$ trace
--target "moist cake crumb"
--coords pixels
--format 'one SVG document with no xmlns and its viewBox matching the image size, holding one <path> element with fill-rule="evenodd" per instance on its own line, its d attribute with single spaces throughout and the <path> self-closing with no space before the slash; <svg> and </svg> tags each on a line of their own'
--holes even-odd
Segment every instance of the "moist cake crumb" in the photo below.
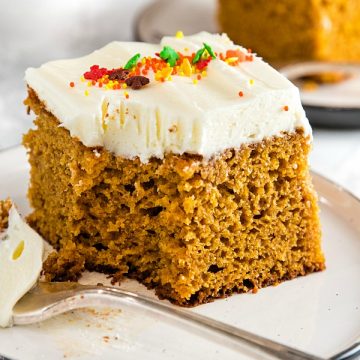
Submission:
<svg viewBox="0 0 360 360">
<path fill-rule="evenodd" d="M 0 232 L 7 229 L 8 227 L 8 222 L 9 212 L 12 206 L 12 201 L 9 199 L 5 199 L 7 200 L 0 200 Z"/>
</svg>

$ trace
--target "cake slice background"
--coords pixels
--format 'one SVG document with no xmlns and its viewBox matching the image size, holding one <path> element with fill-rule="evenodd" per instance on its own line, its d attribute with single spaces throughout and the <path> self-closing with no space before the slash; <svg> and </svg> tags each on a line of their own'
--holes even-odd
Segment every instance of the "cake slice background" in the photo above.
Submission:
<svg viewBox="0 0 360 360">
<path fill-rule="evenodd" d="M 193 305 L 238 292 L 248 291 L 323 269 L 324 260 L 320 247 L 320 229 L 316 199 L 310 180 L 307 157 L 311 146 L 311 130 L 301 105 L 298 89 L 258 57 L 235 45 L 225 36 L 201 33 L 190 37 L 163 38 L 161 45 L 115 42 L 83 58 L 51 62 L 37 69 L 29 69 L 26 74 L 29 94 L 26 104 L 37 116 L 35 123 L 37 127 L 24 137 L 24 144 L 28 148 L 31 167 L 30 201 L 34 210 L 28 220 L 59 252 L 50 256 L 45 264 L 46 278 L 58 280 L 76 279 L 85 268 L 113 274 L 115 281 L 125 275 L 136 278 L 149 287 L 155 287 L 157 294 L 181 305 Z M 127 79 L 106 81 L 118 69 L 128 64 L 133 59 Z M 150 82 L 135 91 L 127 80 L 134 76 L 143 76 Z M 174 50 L 178 58 L 168 49 L 168 56 L 160 57 L 165 45 Z M 97 77 L 102 68 L 105 75 Z M 199 61 L 193 61 L 201 51 Z"/>
</svg>

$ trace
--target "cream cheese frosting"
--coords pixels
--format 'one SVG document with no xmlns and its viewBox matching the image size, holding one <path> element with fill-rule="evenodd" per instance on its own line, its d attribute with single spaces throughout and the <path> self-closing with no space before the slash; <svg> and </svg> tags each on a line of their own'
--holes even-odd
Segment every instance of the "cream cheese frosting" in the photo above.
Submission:
<svg viewBox="0 0 360 360">
<path fill-rule="evenodd" d="M 152 157 L 163 158 L 166 153 L 181 154 L 185 153 L 200 154 L 207 160 L 229 148 L 239 148 L 242 144 L 260 141 L 271 136 L 280 136 L 285 132 L 292 132 L 299 128 L 303 128 L 306 135 L 311 135 L 311 129 L 300 101 L 299 91 L 294 85 L 259 57 L 255 56 L 252 61 L 244 61 L 233 67 L 219 58 L 212 60 L 207 67 L 207 74 L 198 83 L 189 77 L 173 76 L 171 81 L 160 82 L 154 79 L 154 74 L 149 72 L 150 83 L 139 90 L 126 89 L 116 90 L 107 90 L 97 87 L 88 87 L 88 83 L 77 80 L 94 64 L 111 69 L 122 67 L 135 53 L 140 53 L 142 57 L 151 56 L 160 52 L 165 45 L 185 54 L 191 54 L 197 51 L 206 43 L 217 53 L 238 49 L 244 53 L 248 53 L 245 49 L 236 45 L 225 35 L 211 34 L 202 32 L 197 34 L 180 38 L 176 37 L 164 37 L 159 45 L 134 42 L 114 42 L 86 56 L 74 59 L 49 62 L 36 69 L 30 67 L 26 72 L 26 81 L 29 87 L 33 89 L 49 111 L 57 117 L 63 127 L 69 130 L 71 135 L 77 138 L 85 145 L 91 147 L 101 146 L 118 156 L 134 159 L 138 156 L 142 162 L 146 162 Z M 69 83 L 74 81 L 76 86 L 70 88 Z"/>
<path fill-rule="evenodd" d="M 22 219 L 13 205 L 9 213 L 9 225 L 7 230 L 0 234 L 0 327 L 4 327 L 11 326 L 13 308 L 19 299 L 30 290 L 39 278 L 42 267 L 42 261 L 44 246 L 43 239 L 32 229 Z"/>
</svg>

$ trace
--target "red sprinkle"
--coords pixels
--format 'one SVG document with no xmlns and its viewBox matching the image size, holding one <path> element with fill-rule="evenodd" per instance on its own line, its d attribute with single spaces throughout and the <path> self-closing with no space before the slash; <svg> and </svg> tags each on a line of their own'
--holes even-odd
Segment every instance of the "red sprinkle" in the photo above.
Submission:
<svg viewBox="0 0 360 360">
<path fill-rule="evenodd" d="M 239 91 L 238 95 L 241 97 L 245 96 L 244 95 L 242 91 Z"/>
<path fill-rule="evenodd" d="M 94 65 L 90 67 L 90 71 L 84 73 L 84 78 L 88 80 L 92 80 L 96 81 L 108 73 L 108 69 L 104 68 L 99 68 L 99 65 Z"/>
<path fill-rule="evenodd" d="M 70 87 L 74 87 L 75 85 L 75 83 L 74 82 L 70 82 L 69 86 L 70 84 Z"/>
<path fill-rule="evenodd" d="M 196 65 L 197 69 L 202 70 L 206 68 L 211 60 L 211 58 L 208 59 L 204 60 L 201 60 L 196 63 Z"/>
</svg>

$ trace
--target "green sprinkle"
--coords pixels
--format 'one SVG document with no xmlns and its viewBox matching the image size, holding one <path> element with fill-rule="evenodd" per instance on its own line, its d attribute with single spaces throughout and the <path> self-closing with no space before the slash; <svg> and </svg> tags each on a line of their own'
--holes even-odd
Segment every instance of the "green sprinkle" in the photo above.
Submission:
<svg viewBox="0 0 360 360">
<path fill-rule="evenodd" d="M 128 70 L 132 69 L 136 65 L 139 60 L 141 56 L 141 54 L 139 53 L 135 55 L 131 58 L 130 59 L 126 64 L 124 67 L 124 69 Z"/>
<path fill-rule="evenodd" d="M 193 60 L 192 63 L 195 64 L 199 61 L 200 61 L 201 58 L 205 50 L 205 48 L 201 48 L 201 49 L 197 51 Z"/>
<path fill-rule="evenodd" d="M 216 58 L 216 56 L 213 51 L 210 45 L 209 45 L 205 43 L 203 43 L 204 47 L 210 56 L 214 59 Z"/>
<path fill-rule="evenodd" d="M 192 63 L 195 64 L 200 61 L 203 56 L 205 51 L 214 59 L 216 58 L 216 56 L 211 47 L 211 46 L 205 43 L 203 43 L 204 46 L 199 50 L 197 51 L 193 60 Z"/>
<path fill-rule="evenodd" d="M 160 53 L 160 58 L 164 60 L 172 67 L 173 67 L 176 65 L 176 61 L 179 59 L 179 55 L 178 54 L 172 47 L 168 46 L 164 46 L 164 47 Z"/>
</svg>

